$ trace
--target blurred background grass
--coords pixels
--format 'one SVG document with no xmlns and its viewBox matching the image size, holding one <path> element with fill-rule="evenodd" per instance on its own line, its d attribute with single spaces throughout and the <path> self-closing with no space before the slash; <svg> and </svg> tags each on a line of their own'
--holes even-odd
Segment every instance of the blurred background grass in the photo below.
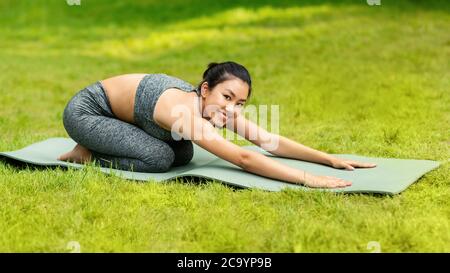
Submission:
<svg viewBox="0 0 450 273">
<path fill-rule="evenodd" d="M 151 183 L 141 184 L 103 176 L 91 168 L 82 172 L 54 170 L 20 170 L 0 163 L 1 220 L 0 251 L 65 251 L 65 242 L 78 239 L 86 251 L 353 251 L 366 251 L 367 241 L 380 241 L 384 251 L 450 251 L 449 218 L 449 140 L 450 5 L 448 1 L 381 1 L 381 6 L 370 6 L 364 1 L 203 1 L 199 0 L 143 1 L 81 0 L 81 6 L 70 6 L 63 0 L 12 1 L 1 0 L 0 8 L 0 151 L 14 150 L 49 137 L 67 136 L 62 124 L 62 112 L 67 102 L 77 91 L 94 82 L 114 75 L 139 72 L 171 74 L 197 85 L 208 62 L 232 60 L 242 64 L 251 72 L 254 89 L 250 104 L 280 104 L 280 134 L 312 147 L 331 153 L 355 153 L 371 156 L 441 160 L 443 166 L 427 175 L 401 195 L 392 198 L 361 195 L 335 196 L 331 194 L 286 192 L 236 191 L 215 183 L 196 185 L 184 182 L 161 185 Z"/>
</svg>

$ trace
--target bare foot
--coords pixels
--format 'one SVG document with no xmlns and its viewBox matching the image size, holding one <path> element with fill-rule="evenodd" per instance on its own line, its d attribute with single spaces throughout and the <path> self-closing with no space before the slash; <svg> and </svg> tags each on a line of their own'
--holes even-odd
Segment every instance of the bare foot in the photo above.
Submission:
<svg viewBox="0 0 450 273">
<path fill-rule="evenodd" d="M 83 164 L 84 163 L 90 162 L 92 158 L 92 154 L 91 153 L 88 149 L 84 147 L 79 144 L 77 144 L 72 151 L 66 153 L 59 156 L 57 159 L 62 161 L 66 161 Z"/>
</svg>

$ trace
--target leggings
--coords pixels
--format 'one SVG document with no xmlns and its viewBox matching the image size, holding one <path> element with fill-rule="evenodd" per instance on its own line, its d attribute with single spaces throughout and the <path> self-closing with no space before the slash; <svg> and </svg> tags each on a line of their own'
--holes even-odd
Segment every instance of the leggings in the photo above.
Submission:
<svg viewBox="0 0 450 273">
<path fill-rule="evenodd" d="M 153 136 L 138 126 L 119 120 L 112 112 L 111 107 L 101 82 L 97 82 L 81 90 L 73 96 L 64 109 L 63 118 L 63 124 L 68 134 L 74 141 L 90 150 L 95 164 L 99 163 L 102 167 L 139 172 L 166 172 L 172 167 L 184 165 L 190 162 L 193 156 L 193 143 L 189 140 L 180 140 L 164 141 Z"/>
</svg>

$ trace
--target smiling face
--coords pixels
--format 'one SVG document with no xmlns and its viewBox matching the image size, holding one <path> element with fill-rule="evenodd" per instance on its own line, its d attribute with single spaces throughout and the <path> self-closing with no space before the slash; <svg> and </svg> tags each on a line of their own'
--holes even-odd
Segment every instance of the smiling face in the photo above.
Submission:
<svg viewBox="0 0 450 273">
<path fill-rule="evenodd" d="M 211 91 L 209 88 L 207 82 L 205 82 L 201 85 L 202 107 L 202 116 L 215 126 L 220 128 L 224 127 L 228 119 L 235 117 L 240 113 L 248 97 L 249 91 L 249 85 L 245 82 L 238 78 L 233 78 L 217 84 Z"/>
</svg>

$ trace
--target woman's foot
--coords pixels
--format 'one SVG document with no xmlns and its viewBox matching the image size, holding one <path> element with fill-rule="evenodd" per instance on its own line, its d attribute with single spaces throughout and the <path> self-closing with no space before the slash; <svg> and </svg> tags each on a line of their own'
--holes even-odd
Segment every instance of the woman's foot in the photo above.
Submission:
<svg viewBox="0 0 450 273">
<path fill-rule="evenodd" d="M 91 153 L 88 149 L 84 147 L 79 144 L 77 144 L 72 151 L 66 153 L 59 156 L 57 159 L 63 161 L 67 161 L 81 164 L 85 163 L 90 162 L 92 158 L 92 154 Z"/>
</svg>

